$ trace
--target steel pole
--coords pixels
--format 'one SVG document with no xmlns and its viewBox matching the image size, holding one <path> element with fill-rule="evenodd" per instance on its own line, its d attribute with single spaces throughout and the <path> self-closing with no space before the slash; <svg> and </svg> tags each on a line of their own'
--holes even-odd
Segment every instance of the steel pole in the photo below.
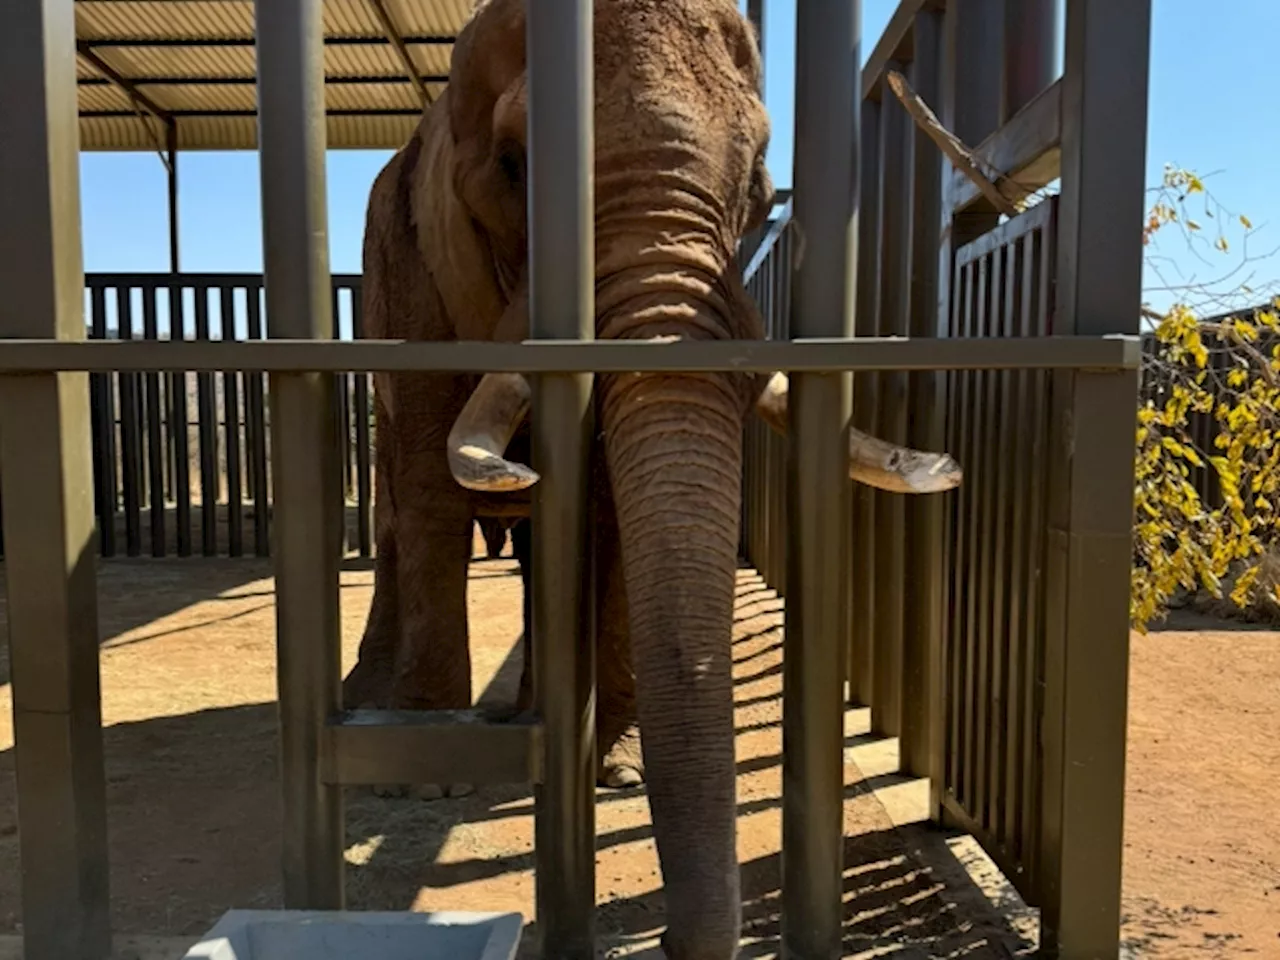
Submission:
<svg viewBox="0 0 1280 960">
<path fill-rule="evenodd" d="M 843 661 L 850 629 L 851 488 L 847 464 L 852 388 L 848 373 L 798 374 L 791 381 L 788 457 L 786 646 L 784 664 L 783 757 L 782 956 L 796 960 L 830 960 L 841 955 L 843 835 Z M 854 332 L 860 128 L 860 0 L 800 0 L 797 6 L 795 170 L 795 213 L 806 232 L 806 253 L 791 287 L 792 337 L 852 337 Z"/>
<path fill-rule="evenodd" d="M 41 373 L 0 378 L 0 483 L 3 487 L 3 531 L 8 600 L 7 621 L 12 691 L 24 957 L 104 960 L 111 952 L 105 776 L 101 722 L 91 419 L 87 377 L 82 373 Z M 0 18 L 0 280 L 0 338 L 85 340 L 76 93 L 75 17 L 72 0 L 29 0 L 6 5 Z"/>
<path fill-rule="evenodd" d="M 595 674 L 591 595 L 586 582 L 591 569 L 587 517 L 592 377 L 588 374 L 546 374 L 533 381 L 532 425 L 533 461 L 542 478 L 532 491 L 532 570 L 535 701 L 545 727 L 544 777 L 536 792 L 536 910 L 546 960 L 590 960 L 594 955 L 595 849 Z M 531 338 L 588 340 L 594 337 L 593 80 L 592 0 L 540 0 L 527 6 L 529 239 Z"/>
<path fill-rule="evenodd" d="M 322 782 L 319 763 L 324 723 L 340 706 L 340 635 L 338 577 L 340 499 L 333 374 L 301 372 L 270 375 L 279 702 L 280 717 L 284 903 L 287 908 L 340 909 L 343 904 L 343 823 L 340 787 Z M 326 214 L 322 0 L 273 0 L 256 5 L 259 112 L 266 299 L 269 337 L 323 340 L 333 337 Z"/>
</svg>

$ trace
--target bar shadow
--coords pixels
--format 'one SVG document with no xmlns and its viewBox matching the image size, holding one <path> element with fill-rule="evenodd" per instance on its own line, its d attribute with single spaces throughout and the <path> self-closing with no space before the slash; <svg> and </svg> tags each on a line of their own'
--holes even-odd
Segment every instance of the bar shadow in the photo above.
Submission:
<svg viewBox="0 0 1280 960">
<path fill-rule="evenodd" d="M 239 558 L 157 559 L 148 557 L 128 558 L 99 558 L 95 559 L 99 596 L 112 596 L 111 604 L 99 604 L 99 643 L 106 647 L 115 640 L 197 604 L 213 602 L 234 591 L 238 607 L 245 597 L 261 597 L 263 606 L 273 606 L 274 598 L 271 584 L 272 568 L 270 559 L 247 557 Z M 0 622 L 7 622 L 8 599 L 6 562 L 0 560 Z M 10 665 L 8 644 L 0 644 L 0 686 L 10 683 Z M 165 635 L 166 629 L 159 627 L 143 636 L 135 636 L 120 642 L 133 643 Z M 200 575 L 193 578 L 189 564 L 198 563 Z M 257 591 L 246 593 L 245 589 L 259 583 L 264 584 Z M 228 619 L 246 615 L 249 611 L 242 610 Z M 217 622 L 220 618 L 215 616 L 208 623 Z"/>
</svg>

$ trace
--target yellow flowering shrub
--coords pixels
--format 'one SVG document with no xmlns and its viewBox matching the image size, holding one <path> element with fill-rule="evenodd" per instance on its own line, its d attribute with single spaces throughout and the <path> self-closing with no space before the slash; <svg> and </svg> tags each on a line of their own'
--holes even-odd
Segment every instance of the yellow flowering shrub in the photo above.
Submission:
<svg viewBox="0 0 1280 960">
<path fill-rule="evenodd" d="M 1153 340 L 1144 357 L 1144 389 L 1137 420 L 1134 562 L 1132 575 L 1131 618 L 1137 630 L 1164 616 L 1177 594 L 1205 592 L 1243 608 L 1259 602 L 1259 571 L 1280 523 L 1280 302 L 1278 298 L 1270 306 L 1205 321 L 1185 302 L 1177 302 L 1164 313 L 1146 312 L 1154 323 Z M 1199 223 L 1185 214 L 1186 198 L 1205 191 L 1202 181 L 1191 172 L 1169 167 L 1144 227 L 1144 243 L 1174 224 L 1186 234 L 1203 230 Z M 1221 497 L 1212 505 L 1203 503 L 1195 481 L 1202 470 L 1215 473 Z M 1230 246 L 1221 232 L 1210 246 L 1223 254 Z M 1193 429 L 1194 420 L 1208 418 L 1209 430 Z M 1247 231 L 1252 229 L 1247 217 L 1235 218 Z"/>
</svg>

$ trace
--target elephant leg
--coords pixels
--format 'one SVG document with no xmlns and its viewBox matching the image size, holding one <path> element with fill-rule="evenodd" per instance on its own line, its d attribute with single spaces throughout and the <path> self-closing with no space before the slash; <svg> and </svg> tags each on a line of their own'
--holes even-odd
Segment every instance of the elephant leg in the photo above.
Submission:
<svg viewBox="0 0 1280 960">
<path fill-rule="evenodd" d="M 506 544 L 508 533 L 507 525 L 501 518 L 481 517 L 476 520 L 486 545 L 486 555 L 489 560 L 499 559 Z"/>
<path fill-rule="evenodd" d="M 393 469 L 390 440 L 385 438 L 377 447 L 375 468 L 376 484 L 374 511 L 375 515 L 376 549 L 374 568 L 374 592 L 356 664 L 343 682 L 342 697 L 344 709 L 372 708 L 385 710 L 390 704 L 392 678 L 400 633 L 394 512 L 390 485 Z M 375 415 L 379 423 L 385 422 L 385 412 L 378 405 Z M 380 436 L 388 439 L 390 431 L 380 429 Z"/>
<path fill-rule="evenodd" d="M 531 710 L 533 706 L 533 666 L 532 621 L 531 569 L 532 563 L 531 520 L 520 520 L 510 530 L 513 555 L 518 562 L 522 583 L 522 669 L 515 707 L 517 715 Z"/>
<path fill-rule="evenodd" d="M 398 499 L 396 521 L 396 558 L 401 636 L 394 667 L 390 703 L 391 709 L 435 711 L 468 709 L 472 703 L 466 600 L 468 567 L 471 557 L 473 522 L 465 499 L 452 504 L 449 494 L 433 491 L 432 495 Z M 419 785 L 414 791 L 422 800 L 471 793 L 471 785 Z"/>
<path fill-rule="evenodd" d="M 644 765 L 637 719 L 635 676 L 630 647 L 628 611 L 619 539 L 612 503 L 606 491 L 600 491 L 595 544 L 596 579 L 598 594 L 596 634 L 597 644 L 597 739 L 599 754 L 598 785 L 624 789 L 644 782 Z"/>
</svg>

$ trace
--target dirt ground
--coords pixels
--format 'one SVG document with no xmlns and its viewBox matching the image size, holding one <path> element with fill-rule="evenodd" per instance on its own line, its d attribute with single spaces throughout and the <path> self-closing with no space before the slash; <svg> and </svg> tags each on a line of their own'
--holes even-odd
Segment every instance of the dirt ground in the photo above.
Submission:
<svg viewBox="0 0 1280 960">
<path fill-rule="evenodd" d="M 1137 955 L 1167 958 L 1280 958 L 1280 833 L 1274 811 L 1280 788 L 1280 633 L 1188 614 L 1174 616 L 1165 629 L 1132 638 L 1125 858 L 1125 936 Z"/>
<path fill-rule="evenodd" d="M 100 608 L 114 928 L 122 933 L 195 937 L 229 908 L 279 905 L 273 594 L 268 560 L 125 560 L 100 564 Z M 1137 957 L 1280 957 L 1280 831 L 1271 829 L 1273 798 L 1280 788 L 1280 636 L 1254 631 L 1213 631 L 1160 633 L 1134 640 L 1125 931 Z M 1029 955 L 1025 911 L 1009 913 L 1010 896 L 961 837 L 902 822 L 890 796 L 918 785 L 892 776 L 891 745 L 867 735 L 865 710 L 847 714 L 845 832 L 846 956 L 1005 957 Z M 347 790 L 347 892 L 351 908 L 514 910 L 533 921 L 532 798 L 527 787 L 514 786 L 436 802 L 376 798 L 366 789 Z M 739 835 L 747 935 L 744 957 L 777 955 L 780 824 L 781 602 L 745 569 L 740 576 L 735 642 L 740 806 Z M 658 869 L 643 791 L 599 791 L 597 811 L 599 928 L 604 956 L 653 956 L 662 913 Z M 520 580 L 513 560 L 475 562 L 470 593 L 475 693 L 484 702 L 511 699 L 519 673 Z M 7 660 L 0 654 L 0 934 L 20 931 L 18 851 Z M 343 667 L 351 664 L 372 592 L 369 562 L 352 558 L 342 570 Z M 536 956 L 537 923 L 529 923 L 523 954 Z"/>
</svg>

